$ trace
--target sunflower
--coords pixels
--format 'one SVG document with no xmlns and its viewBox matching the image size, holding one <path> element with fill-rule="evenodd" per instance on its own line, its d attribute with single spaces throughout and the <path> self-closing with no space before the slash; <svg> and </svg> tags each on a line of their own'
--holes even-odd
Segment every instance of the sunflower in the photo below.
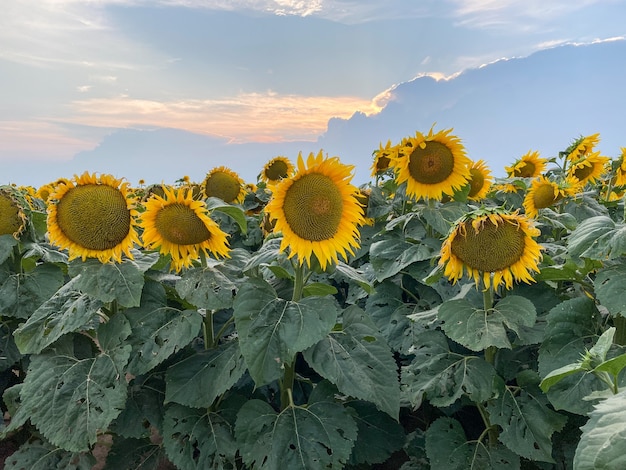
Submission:
<svg viewBox="0 0 626 470">
<path fill-rule="evenodd" d="M 292 175 L 294 171 L 294 166 L 288 158 L 283 156 L 277 156 L 266 163 L 258 179 L 266 183 L 274 183 Z"/>
<path fill-rule="evenodd" d="M 570 178 L 575 179 L 582 185 L 589 183 L 594 184 L 606 171 L 606 166 L 610 159 L 609 157 L 604 156 L 600 156 L 600 152 L 596 151 L 581 158 L 577 161 L 573 162 L 567 171 L 567 176 Z"/>
<path fill-rule="evenodd" d="M 220 166 L 213 169 L 207 174 L 202 184 L 203 191 L 206 197 L 216 197 L 229 204 L 241 203 L 244 200 L 246 192 L 244 186 L 244 182 L 237 173 L 223 166 Z"/>
<path fill-rule="evenodd" d="M 543 176 L 540 176 L 531 182 L 531 185 L 524 199 L 523 205 L 525 210 L 525 214 L 529 217 L 536 218 L 538 214 L 539 209 L 550 207 L 568 195 L 574 195 L 580 189 L 580 185 L 577 180 L 568 179 L 559 183 L 549 180 Z"/>
<path fill-rule="evenodd" d="M 621 147 L 621 155 L 617 163 L 617 166 L 615 170 L 615 177 L 614 186 L 626 186 L 626 147 Z"/>
<path fill-rule="evenodd" d="M 106 174 L 98 176 L 84 172 L 81 176 L 77 176 L 65 183 L 60 183 L 49 197 L 47 210 L 48 214 L 47 220 L 50 242 L 62 249 L 68 249 L 70 260 L 80 257 L 84 260 L 88 257 L 98 258 L 101 263 L 107 263 L 112 259 L 120 263 L 123 254 L 132 259 L 131 250 L 134 244 L 141 244 L 135 230 L 137 211 L 134 207 L 135 201 L 129 194 L 129 183 Z"/>
<path fill-rule="evenodd" d="M 480 200 L 485 198 L 490 191 L 492 179 L 493 179 L 490 171 L 486 164 L 483 160 L 479 160 L 472 163 L 470 167 L 470 179 L 469 177 L 470 190 L 468 194 L 468 199 L 473 200 Z"/>
<path fill-rule="evenodd" d="M 28 219 L 27 213 L 28 209 L 28 203 L 18 190 L 10 186 L 0 186 L 0 235 L 11 235 L 18 240 L 26 226 Z"/>
<path fill-rule="evenodd" d="M 391 160 L 392 156 L 397 156 L 398 148 L 397 146 L 391 146 L 391 142 L 392 141 L 388 140 L 384 148 L 380 142 L 379 149 L 373 152 L 374 158 L 371 168 L 371 176 L 375 177 L 383 173 L 389 169 L 391 164 Z"/>
<path fill-rule="evenodd" d="M 451 129 L 434 133 L 432 127 L 426 136 L 416 131 L 416 136 L 404 140 L 398 150 L 398 155 L 391 158 L 391 164 L 396 174 L 396 180 L 398 184 L 407 183 L 406 194 L 415 198 L 441 199 L 444 194 L 450 195 L 467 184 L 471 174 L 469 168 L 471 161 L 466 155 L 464 147 L 458 137 L 450 135 Z"/>
<path fill-rule="evenodd" d="M 532 238 L 539 235 L 540 231 L 532 226 L 530 220 L 516 212 L 508 213 L 498 208 L 477 210 L 465 216 L 457 222 L 444 242 L 441 249 L 440 265 L 445 265 L 444 274 L 454 282 L 458 281 L 466 270 L 468 277 L 473 278 L 477 286 L 482 278 L 485 288 L 497 288 L 503 283 L 508 290 L 512 288 L 513 280 L 529 283 L 534 281 L 530 271 L 539 272 L 538 263 L 541 258 L 541 246 Z"/>
<path fill-rule="evenodd" d="M 163 186 L 164 192 L 163 197 L 154 193 L 145 204 L 145 211 L 142 215 L 140 225 L 144 230 L 142 236 L 145 248 L 150 249 L 158 248 L 161 253 L 171 255 L 172 259 L 171 269 L 178 272 L 185 267 L 189 267 L 201 254 L 205 255 L 210 251 L 215 257 L 227 257 L 229 252 L 227 236 L 208 215 L 207 208 L 204 201 L 194 200 L 193 193 L 185 188 L 171 188 Z"/>
<path fill-rule="evenodd" d="M 358 189 L 350 183 L 353 167 L 341 163 L 337 157 L 324 158 L 321 150 L 316 156 L 310 152 L 305 166 L 301 152 L 298 156 L 297 166 L 298 170 L 295 175 L 269 187 L 273 194 L 266 208 L 271 220 L 276 219 L 275 231 L 282 232 L 281 251 L 289 250 L 289 258 L 297 256 L 301 265 L 305 261 L 311 266 L 311 256 L 315 255 L 323 270 L 329 262 L 338 263 L 338 253 L 347 260 L 347 252 L 354 254 L 353 248 L 359 248 L 359 233 L 358 226 L 363 223 L 363 208 L 357 199 Z"/>
<path fill-rule="evenodd" d="M 546 169 L 547 160 L 539 157 L 539 151 L 530 151 L 515 161 L 513 165 L 504 168 L 508 177 L 526 177 L 533 178 L 538 176 Z"/>
<path fill-rule="evenodd" d="M 587 136 L 582 136 L 576 140 L 565 150 L 566 158 L 569 161 L 576 161 L 590 154 L 593 150 L 600 140 L 598 133 Z"/>
</svg>

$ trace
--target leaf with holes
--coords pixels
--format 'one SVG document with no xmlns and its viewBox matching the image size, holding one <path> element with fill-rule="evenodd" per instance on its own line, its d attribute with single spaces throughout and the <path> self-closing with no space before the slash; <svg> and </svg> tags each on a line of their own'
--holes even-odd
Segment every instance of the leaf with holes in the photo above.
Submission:
<svg viewBox="0 0 626 470">
<path fill-rule="evenodd" d="M 65 451 L 38 440 L 24 444 L 4 461 L 4 470 L 91 470 L 96 463 L 96 459 L 90 453 L 77 453 Z"/>
<path fill-rule="evenodd" d="M 52 264 L 41 264 L 36 266 L 33 270 L 25 273 L 18 273 L 10 275 L 0 287 L 0 314 L 4 317 L 8 316 L 23 319 L 28 319 L 43 303 L 47 301 L 63 286 L 64 278 L 61 268 Z"/>
<path fill-rule="evenodd" d="M 204 268 L 195 268 L 186 270 L 176 284 L 176 290 L 180 296 L 196 307 L 211 310 L 227 309 L 231 307 L 236 289 L 236 285 L 225 274 L 221 272 L 219 263 L 215 263 L 215 266 Z"/>
</svg>

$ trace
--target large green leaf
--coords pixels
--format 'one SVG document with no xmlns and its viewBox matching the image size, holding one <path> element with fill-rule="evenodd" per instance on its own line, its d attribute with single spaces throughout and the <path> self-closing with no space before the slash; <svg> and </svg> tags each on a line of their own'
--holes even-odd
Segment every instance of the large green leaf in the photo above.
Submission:
<svg viewBox="0 0 626 470">
<path fill-rule="evenodd" d="M 383 239 L 374 243 L 370 247 L 370 261 L 374 269 L 377 280 L 380 282 L 396 274 L 409 265 L 415 262 L 433 258 L 439 252 L 437 247 L 421 243 L 411 243 L 396 237 Z"/>
<path fill-rule="evenodd" d="M 124 438 L 145 439 L 150 438 L 155 427 L 161 433 L 164 410 L 163 401 L 164 383 L 159 376 L 144 376 L 133 379 L 129 385 L 127 399 L 124 408 L 109 428 L 113 434 Z"/>
<path fill-rule="evenodd" d="M 38 440 L 24 444 L 4 461 L 4 470 L 91 470 L 96 463 L 96 459 L 90 454 L 69 452 Z"/>
<path fill-rule="evenodd" d="M 17 245 L 20 242 L 10 234 L 0 235 L 0 264 L 7 260 L 13 253 L 13 247 Z"/>
<path fill-rule="evenodd" d="M 569 253 L 572 258 L 584 257 L 599 260 L 613 259 L 618 258 L 626 253 L 626 226 L 623 224 L 617 224 L 609 217 L 604 215 L 600 215 L 584 219 L 569 236 L 568 241 Z"/>
<path fill-rule="evenodd" d="M 474 351 L 481 351 L 491 346 L 510 349 L 512 347 L 507 334 L 507 329 L 520 333 L 522 327 L 532 327 L 536 319 L 536 311 L 532 302 L 524 297 L 511 295 L 503 298 L 491 309 L 487 310 L 474 308 L 466 299 L 450 300 L 445 302 L 439 306 L 438 315 L 443 322 L 442 326 L 447 335 L 453 340 Z"/>
<path fill-rule="evenodd" d="M 342 331 L 333 331 L 322 340 L 304 352 L 305 359 L 316 372 L 336 385 L 339 391 L 347 395 L 373 402 L 379 409 L 398 419 L 400 403 L 400 391 L 396 364 L 389 347 L 369 316 L 360 307 L 352 306 L 343 312 Z"/>
<path fill-rule="evenodd" d="M 157 262 L 159 258 L 159 254 L 155 252 L 142 254 L 137 253 L 134 260 L 126 258 L 120 263 L 102 263 L 98 260 L 91 258 L 84 261 L 76 260 L 69 264 L 69 272 L 72 277 L 78 276 L 75 288 L 103 302 L 110 302 L 114 300 L 121 306 L 128 307 L 135 307 L 140 305 L 141 294 L 144 284 L 144 272 Z"/>
<path fill-rule="evenodd" d="M 232 387 L 242 376 L 246 370 L 245 362 L 241 353 L 238 341 L 230 341 L 219 346 L 218 348 L 196 353 L 169 367 L 166 374 L 166 388 L 165 403 L 173 402 L 191 407 L 208 408 L 217 397 Z"/>
<path fill-rule="evenodd" d="M 332 329 L 335 324 L 339 308 L 332 297 L 307 297 L 295 302 L 278 298 L 276 292 L 267 282 L 257 279 L 251 279 L 238 290 L 233 307 L 236 325 L 238 330 L 241 350 L 250 373 L 258 387 L 282 376 L 285 366 L 292 363 L 296 354 L 318 342 Z"/>
<path fill-rule="evenodd" d="M 111 447 L 106 457 L 106 463 L 105 470 L 148 470 L 161 468 L 165 466 L 165 456 L 161 445 L 147 439 L 126 439 L 115 436 Z"/>
<path fill-rule="evenodd" d="M 583 432 L 574 456 L 574 470 L 595 470 L 599 469 L 614 470 L 621 470 L 626 468 L 626 427 L 626 391 L 621 392 L 602 401 L 596 405 L 590 415 L 589 421 L 581 428 Z"/>
<path fill-rule="evenodd" d="M 554 463 L 552 456 L 552 443 L 551 438 L 553 433 L 562 430 L 567 421 L 567 417 L 549 409 L 541 399 L 524 391 L 518 394 L 515 393 L 505 386 L 499 395 L 488 402 L 487 407 L 491 423 L 498 425 L 502 428 L 499 437 L 500 441 L 517 454 L 528 459 Z"/>
<path fill-rule="evenodd" d="M 46 263 L 38 265 L 30 272 L 13 274 L 7 278 L 0 288 L 0 315 L 25 319 L 29 318 L 38 307 L 51 298 L 64 283 L 64 277 L 61 268 L 55 265 Z"/>
<path fill-rule="evenodd" d="M 176 284 L 176 290 L 180 296 L 193 305 L 198 308 L 203 308 L 209 311 L 230 308 L 236 291 L 236 286 L 219 268 L 219 264 L 205 268 L 195 268 L 186 270 Z"/>
<path fill-rule="evenodd" d="M 13 365 L 20 359 L 21 355 L 14 341 L 13 335 L 8 325 L 2 323 L 0 326 L 0 373 Z"/>
<path fill-rule="evenodd" d="M 595 292 L 602 305 L 606 307 L 612 315 L 617 315 L 626 316 L 626 291 L 624 287 L 626 284 L 626 264 L 622 259 L 618 264 L 614 264 L 606 267 L 598 271 L 597 275 L 594 281 Z"/>
<path fill-rule="evenodd" d="M 442 235 L 447 235 L 451 228 L 454 222 L 464 215 L 467 211 L 467 207 L 465 204 L 457 202 L 451 202 L 435 207 L 425 207 L 421 210 L 421 214 L 427 222 L 429 226 L 433 228 Z"/>
<path fill-rule="evenodd" d="M 167 457 L 181 470 L 220 470 L 233 468 L 237 450 L 233 430 L 233 424 L 221 414 L 217 412 L 209 412 L 205 409 L 189 408 L 175 403 L 167 407 L 164 420 L 163 441 Z"/>
<path fill-rule="evenodd" d="M 78 291 L 77 285 L 80 281 L 80 276 L 74 278 L 62 287 L 47 301 L 42 304 L 25 323 L 14 332 L 15 342 L 22 354 L 37 354 L 65 334 L 93 326 L 93 320 L 104 303 Z"/>
<path fill-rule="evenodd" d="M 404 398 L 417 409 L 425 398 L 432 404 L 439 407 L 447 407 L 466 394 L 472 401 L 480 403 L 489 399 L 492 395 L 493 383 L 496 373 L 493 366 L 480 357 L 458 354 L 450 351 L 445 335 L 439 331 L 427 331 L 418 337 L 415 348 L 413 352 L 415 356 L 410 364 L 402 368 L 402 381 Z"/>
<path fill-rule="evenodd" d="M 471 449 L 469 445 L 464 431 L 460 423 L 455 419 L 447 417 L 441 417 L 431 424 L 426 431 L 425 440 L 426 453 L 432 470 L 463 470 L 467 469 L 467 464 L 471 457 Z"/>
<path fill-rule="evenodd" d="M 248 467 L 260 470 L 264 469 L 317 470 L 322 468 L 331 469 L 339 469 L 344 467 L 357 436 L 357 426 L 350 414 L 342 405 L 329 402 L 318 402 L 306 407 L 289 407 L 277 414 L 271 406 L 261 400 L 250 400 L 241 409 L 237 417 L 236 428 L 236 437 L 243 460 Z"/>
<path fill-rule="evenodd" d="M 240 229 L 243 234 L 246 234 L 247 230 L 247 224 L 245 214 L 243 210 L 239 207 L 234 205 L 225 203 L 224 201 L 216 197 L 210 197 L 206 199 L 207 207 L 209 211 L 216 211 L 224 213 L 230 217 L 238 224 Z"/>
<path fill-rule="evenodd" d="M 101 327 L 98 337 L 102 351 L 96 357 L 82 357 L 72 351 L 71 338 L 59 345 L 60 349 L 51 348 L 43 354 L 31 356 L 31 362 L 20 394 L 22 402 L 20 410 L 29 416 L 31 421 L 52 444 L 69 451 L 76 452 L 85 451 L 96 442 L 98 433 L 108 428 L 109 424 L 116 418 L 125 404 L 127 384 L 124 370 L 131 348 L 123 342 L 130 330 L 124 318 L 120 317 Z"/>
</svg>

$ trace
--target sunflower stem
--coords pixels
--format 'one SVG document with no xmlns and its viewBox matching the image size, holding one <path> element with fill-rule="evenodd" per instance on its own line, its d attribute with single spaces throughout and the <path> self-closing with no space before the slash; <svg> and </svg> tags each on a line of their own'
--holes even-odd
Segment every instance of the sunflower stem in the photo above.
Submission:
<svg viewBox="0 0 626 470">
<path fill-rule="evenodd" d="M 613 323 L 616 329 L 614 339 L 614 343 L 618 345 L 622 345 L 622 346 L 626 345 L 626 317 L 620 315 L 616 315 L 613 319 Z"/>
<path fill-rule="evenodd" d="M 206 310 L 203 320 L 203 334 L 204 340 L 205 350 L 213 349 L 215 345 L 214 333 L 213 314 L 213 310 Z"/>
<path fill-rule="evenodd" d="M 480 403 L 475 404 L 484 423 L 486 431 L 488 435 L 489 447 L 494 447 L 497 445 L 498 437 L 498 430 L 490 421 L 489 413 L 485 407 Z"/>
<path fill-rule="evenodd" d="M 483 303 L 485 315 L 489 314 L 493 307 L 493 297 L 494 299 L 493 287 L 491 284 L 488 288 L 486 285 L 483 291 Z M 497 352 L 497 347 L 493 346 L 490 346 L 485 349 L 484 354 L 485 360 L 490 364 L 494 365 L 495 361 L 495 356 Z"/>
<path fill-rule="evenodd" d="M 207 263 L 206 254 L 203 250 L 199 250 L 199 255 L 201 266 L 204 269 L 208 268 L 207 267 Z"/>
</svg>

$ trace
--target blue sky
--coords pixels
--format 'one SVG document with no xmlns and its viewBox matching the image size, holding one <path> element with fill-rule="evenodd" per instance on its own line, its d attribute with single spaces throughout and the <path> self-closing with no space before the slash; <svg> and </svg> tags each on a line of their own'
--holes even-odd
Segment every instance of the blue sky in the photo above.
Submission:
<svg viewBox="0 0 626 470">
<path fill-rule="evenodd" d="M 538 50 L 566 43 L 583 43 L 625 35 L 626 2 L 613 0 L 320 0 L 13 0 L 4 2 L 0 20 L 0 162 L 23 163 L 25 170 L 39 162 L 69 161 L 78 153 L 94 149 L 106 136 L 121 128 L 139 129 L 172 128 L 222 138 L 234 143 L 253 142 L 314 141 L 326 130 L 329 118 L 348 118 L 357 110 L 369 115 L 381 111 L 391 88 L 425 74 L 441 79 L 504 58 L 526 56 Z"/>
</svg>

